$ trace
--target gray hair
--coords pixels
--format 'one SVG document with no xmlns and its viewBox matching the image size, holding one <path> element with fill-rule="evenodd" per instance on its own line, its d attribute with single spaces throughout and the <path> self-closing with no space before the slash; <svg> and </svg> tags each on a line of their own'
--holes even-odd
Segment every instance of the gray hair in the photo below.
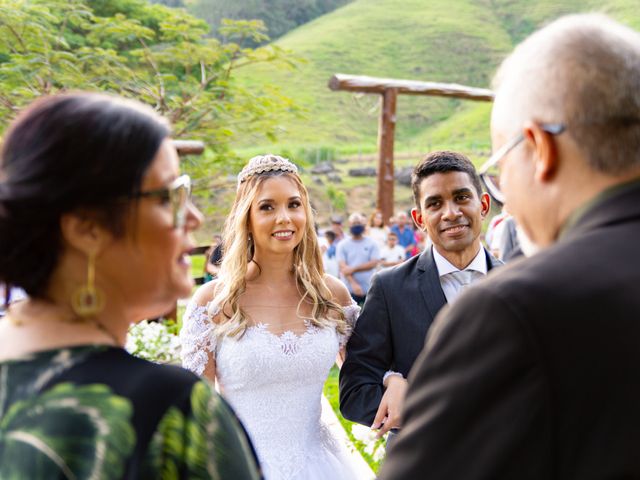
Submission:
<svg viewBox="0 0 640 480">
<path fill-rule="evenodd" d="M 519 127 L 527 120 L 550 123 L 563 123 L 593 169 L 606 174 L 621 174 L 640 165 L 640 33 L 599 14 L 582 14 L 562 17 L 528 37 L 502 64 L 494 79 L 494 87 L 497 91 L 496 109 L 508 109 L 510 123 Z"/>
<path fill-rule="evenodd" d="M 350 215 L 348 220 L 350 224 L 351 223 L 358 222 L 362 224 L 366 224 L 366 218 L 362 213 L 358 212 L 355 212 Z"/>
</svg>

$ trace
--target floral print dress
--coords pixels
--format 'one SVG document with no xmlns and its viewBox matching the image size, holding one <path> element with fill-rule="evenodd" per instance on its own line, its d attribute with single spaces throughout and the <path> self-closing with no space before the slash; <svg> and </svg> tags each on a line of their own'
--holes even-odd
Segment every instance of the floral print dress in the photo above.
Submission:
<svg viewBox="0 0 640 480">
<path fill-rule="evenodd" d="M 254 479 L 261 478 L 254 452 L 240 423 L 227 405 L 209 384 L 179 367 L 157 365 L 132 356 L 120 348 L 100 346 L 82 346 L 40 352 L 18 359 L 0 362 L 0 479 L 101 479 L 216 479 L 221 478 Z"/>
</svg>

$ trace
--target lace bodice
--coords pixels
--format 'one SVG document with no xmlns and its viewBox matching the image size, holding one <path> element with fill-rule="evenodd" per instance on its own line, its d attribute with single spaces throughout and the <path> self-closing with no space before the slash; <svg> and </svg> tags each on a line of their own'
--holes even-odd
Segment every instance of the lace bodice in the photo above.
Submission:
<svg viewBox="0 0 640 480">
<path fill-rule="evenodd" d="M 217 336 L 215 330 L 216 326 L 212 319 L 220 310 L 213 304 L 199 305 L 195 301 L 190 301 L 184 313 L 182 329 L 180 333 L 182 366 L 201 376 L 210 358 L 216 358 Z M 348 332 L 344 334 L 337 334 L 340 348 L 345 346 L 354 327 L 361 308 L 355 303 L 343 307 Z M 297 348 L 294 344 L 298 343 L 297 336 L 292 332 L 286 331 L 281 336 L 283 350 Z M 255 328 L 268 330 L 268 324 L 258 324 Z"/>
<path fill-rule="evenodd" d="M 289 331 L 277 336 L 270 332 L 267 323 L 248 327 L 243 336 L 214 339 L 215 329 L 205 306 L 189 305 L 185 313 L 181 335 L 183 342 L 183 366 L 202 374 L 210 353 L 215 358 L 217 379 L 223 393 L 244 424 L 255 446 L 267 480 L 303 478 L 353 478 L 347 468 L 337 459 L 339 450 L 321 420 L 321 402 L 322 388 L 340 347 L 346 343 L 347 335 L 339 335 L 334 327 L 320 328 L 307 324 L 306 331 L 299 335 Z M 344 310 L 352 329 L 359 309 L 355 304 Z M 216 315 L 216 309 L 211 307 L 211 314 Z"/>
</svg>

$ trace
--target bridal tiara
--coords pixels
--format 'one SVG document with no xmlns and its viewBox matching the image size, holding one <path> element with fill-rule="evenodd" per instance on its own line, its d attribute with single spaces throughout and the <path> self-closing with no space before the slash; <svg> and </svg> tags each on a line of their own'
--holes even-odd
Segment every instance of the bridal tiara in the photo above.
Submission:
<svg viewBox="0 0 640 480">
<path fill-rule="evenodd" d="M 288 172 L 296 174 L 298 173 L 298 167 L 286 158 L 271 154 L 256 156 L 250 159 L 246 166 L 242 169 L 238 175 L 238 187 L 244 182 L 252 176 L 266 172 L 273 171 L 277 171 Z"/>
</svg>

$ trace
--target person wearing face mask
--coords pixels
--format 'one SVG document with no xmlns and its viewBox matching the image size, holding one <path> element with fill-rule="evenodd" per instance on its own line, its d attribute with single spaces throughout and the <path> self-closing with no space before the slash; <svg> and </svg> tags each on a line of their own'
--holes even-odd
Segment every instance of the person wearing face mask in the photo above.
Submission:
<svg viewBox="0 0 640 480">
<path fill-rule="evenodd" d="M 353 299 L 359 304 L 364 303 L 371 282 L 371 278 L 375 272 L 380 259 L 379 248 L 375 241 L 364 235 L 366 222 L 366 218 L 360 213 L 352 213 L 349 218 L 350 232 L 351 238 L 344 239 L 337 247 L 337 256 L 342 280 L 346 284 Z"/>
</svg>

